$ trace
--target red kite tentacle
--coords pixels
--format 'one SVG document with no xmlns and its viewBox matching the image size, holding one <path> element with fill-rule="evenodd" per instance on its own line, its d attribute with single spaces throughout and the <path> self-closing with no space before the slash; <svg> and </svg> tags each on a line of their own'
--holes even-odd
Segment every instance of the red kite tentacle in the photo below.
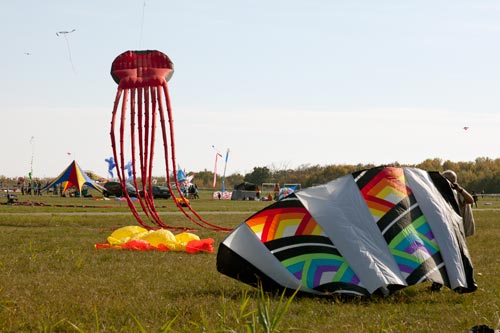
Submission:
<svg viewBox="0 0 500 333">
<path fill-rule="evenodd" d="M 142 115 L 144 111 L 143 108 L 143 96 L 145 89 L 139 86 L 138 91 L 138 100 L 137 105 L 138 103 L 137 120 L 138 137 L 139 155 L 139 169 L 141 177 L 142 190 L 145 191 L 145 175 L 143 171 L 144 163 L 142 157 L 144 152 L 143 141 L 143 130 Z"/>
<path fill-rule="evenodd" d="M 166 166 L 166 177 L 169 190 L 172 199 L 179 210 L 188 218 L 193 222 L 203 227 L 203 226 L 193 219 L 184 209 L 180 204 L 177 199 L 171 185 L 169 161 L 168 160 L 168 142 L 166 134 L 167 132 L 165 125 L 165 121 L 164 112 L 160 90 L 157 90 L 157 97 L 159 102 L 159 108 L 160 122 L 162 130 L 162 135 Z M 176 181 L 176 186 L 178 193 L 182 196 L 179 184 Z M 174 180 L 176 176 L 174 171 Z"/>
<path fill-rule="evenodd" d="M 114 131 L 116 120 L 117 111 L 119 106 L 120 100 L 122 100 L 122 112 L 123 114 L 124 102 L 126 105 L 127 94 L 126 89 L 124 95 L 123 90 L 120 86 L 118 89 L 116 96 L 112 115 L 111 128 L 110 133 L 112 145 L 114 159 L 116 164 L 117 173 L 120 183 L 126 194 L 126 197 L 128 197 L 128 194 L 125 189 L 123 182 L 122 183 L 123 176 L 120 172 L 120 168 L 118 164 L 120 161 L 118 154 L 116 142 L 116 137 Z M 130 198 L 127 198 L 127 203 L 135 218 L 141 225 L 147 229 L 151 228 L 145 224 L 140 217 L 132 204 L 131 206 Z M 121 135 L 120 138 L 122 140 L 123 135 Z M 123 98 L 122 99 L 122 95 L 123 94 Z"/>
<path fill-rule="evenodd" d="M 121 185 L 129 208 L 136 219 L 139 223 L 147 228 L 147 229 L 151 229 L 151 227 L 147 226 L 138 213 L 136 208 L 131 199 L 126 188 L 126 177 L 125 173 L 124 144 L 124 131 L 126 120 L 126 107 L 129 91 L 130 90 L 125 90 L 123 95 L 122 104 L 121 116 L 120 129 L 120 158 L 116 160 L 116 167 L 119 180 Z"/>
<path fill-rule="evenodd" d="M 150 133 L 148 145 L 150 149 L 148 158 L 150 163 L 147 163 L 147 172 L 148 188 L 152 189 L 153 186 L 152 181 L 153 176 L 152 172 L 154 161 L 154 151 L 156 134 L 157 114 L 158 104 L 161 109 L 161 99 L 158 99 L 159 92 L 157 86 L 151 86 L 149 91 L 150 95 L 150 99 L 151 111 L 147 113 L 149 121 L 149 125 Z M 164 228 L 172 229 L 185 230 L 190 230 L 190 228 L 180 227 L 176 227 L 170 226 L 164 223 L 160 217 L 156 209 L 153 197 L 153 193 L 149 193 L 147 199 L 148 197 L 148 204 L 153 212 L 152 215 L 157 218 L 158 224 Z M 170 180 L 167 174 L 167 185 L 172 196 L 172 191 L 170 187 Z"/>
<path fill-rule="evenodd" d="M 144 154 L 143 137 L 144 139 L 142 117 L 144 111 L 143 106 L 143 94 L 145 97 L 146 103 L 145 107 L 148 114 L 149 112 L 149 89 L 145 89 L 141 87 L 139 90 L 138 103 L 137 101 L 138 109 L 138 132 L 140 133 L 139 137 L 140 155 L 140 166 L 142 189 L 143 194 L 144 192 L 144 197 L 139 199 L 145 203 L 146 208 L 143 207 L 143 210 L 147 211 L 156 224 L 162 227 L 164 226 L 155 209 L 151 205 L 151 197 L 148 188 L 148 176 L 146 172 L 144 157 Z"/>
<path fill-rule="evenodd" d="M 141 156 L 141 172 L 143 173 L 144 181 L 148 180 L 147 179 L 147 166 L 148 146 L 149 126 L 149 90 L 147 87 L 145 90 L 145 109 L 143 114 L 144 118 L 143 117 L 144 122 L 142 126 L 143 130 L 143 135 L 141 145 L 143 149 Z"/>
<path fill-rule="evenodd" d="M 149 92 L 149 88 L 148 90 L 148 94 L 146 96 L 146 107 L 144 115 L 144 138 L 143 142 L 144 150 L 143 160 L 145 179 L 146 183 L 149 176 L 148 172 L 149 170 L 148 164 L 149 160 L 149 142 L 150 134 L 149 130 L 150 124 L 149 113 L 150 115 L 150 110 L 149 108 L 151 104 Z"/>
<path fill-rule="evenodd" d="M 144 128 L 140 143 L 143 148 L 143 152 L 141 155 L 141 171 L 145 196 L 147 207 L 155 221 L 161 228 L 174 228 L 164 223 L 158 213 L 155 207 L 151 191 L 152 187 L 152 172 L 154 152 L 154 140 L 155 132 L 152 128 L 155 126 L 155 120 L 149 117 L 155 112 L 156 104 L 154 89 L 154 87 L 146 87 L 144 90 L 145 109 L 144 114 L 144 118 L 140 121 L 144 120 L 143 126 Z"/>
<path fill-rule="evenodd" d="M 154 161 L 154 150 L 156 131 L 156 102 L 154 98 L 156 87 L 151 87 L 152 92 L 151 94 L 153 98 L 152 100 L 151 121 L 151 133 L 149 161 L 149 167 L 147 173 L 148 174 L 147 179 L 148 197 L 147 199 L 148 205 L 153 213 L 153 215 L 157 224 L 165 228 L 169 227 L 166 224 L 165 225 L 159 216 L 156 209 L 153 198 L 152 199 L 153 194 L 148 192 L 152 191 L 152 180 L 153 176 L 152 172 Z"/>
<path fill-rule="evenodd" d="M 218 230 L 222 230 L 229 231 L 233 228 L 226 228 L 215 225 L 210 223 L 206 221 L 193 209 L 180 190 L 180 187 L 178 182 L 177 175 L 175 156 L 175 147 L 173 119 L 172 109 L 169 95 L 167 83 L 165 81 L 162 85 L 163 89 L 163 94 L 165 98 L 166 106 L 168 117 L 170 133 L 170 142 L 172 154 L 171 153 L 171 158 L 173 166 L 173 174 L 175 183 L 180 195 L 181 199 L 184 201 L 188 208 L 200 221 L 214 229 Z M 165 126 L 165 120 L 163 114 L 162 126 Z M 161 114 L 163 111 L 161 108 Z M 194 222 L 192 218 L 190 219 Z"/>
<path fill-rule="evenodd" d="M 148 216 L 148 217 L 154 214 L 148 202 L 149 194 L 147 190 L 147 182 L 148 176 L 146 172 L 146 162 L 144 156 L 148 154 L 147 150 L 144 146 L 144 142 L 149 139 L 144 139 L 148 136 L 148 131 L 144 130 L 143 117 L 143 113 L 149 114 L 149 89 L 145 89 L 139 86 L 138 91 L 138 99 L 137 103 L 138 107 L 137 118 L 137 126 L 139 135 L 138 136 L 140 168 L 142 191 L 144 194 L 144 198 L 140 198 L 141 202 L 145 202 L 146 209 L 141 203 L 141 205 Z M 143 106 L 143 95 L 145 102 L 145 112 Z M 154 217 L 149 217 L 151 218 L 158 224 Z"/>
<path fill-rule="evenodd" d="M 122 89 L 119 88 L 117 92 L 114 104 L 112 115 L 111 125 L 110 132 L 111 142 L 114 156 L 114 160 L 117 161 L 116 146 L 116 138 L 114 132 L 115 123 L 117 111 L 122 93 Z"/>
<path fill-rule="evenodd" d="M 149 120 L 148 116 L 149 112 L 149 88 L 143 89 L 145 109 L 142 109 L 142 104 L 140 101 L 140 109 L 141 111 L 138 115 L 139 140 L 140 150 L 140 156 L 141 178 L 144 192 L 146 192 L 147 182 L 148 177 L 147 170 L 147 165 L 148 147 L 147 143 L 149 139 L 149 131 L 148 126 Z M 143 115 L 145 119 L 143 124 Z"/>
<path fill-rule="evenodd" d="M 150 221 L 155 219 L 150 216 L 150 212 L 149 212 L 143 199 L 141 198 L 140 191 L 137 181 L 136 168 L 136 163 L 135 156 L 136 158 L 135 137 L 136 139 L 135 131 L 135 127 L 136 109 L 135 111 L 137 88 L 131 88 L 130 91 L 131 95 L 130 102 L 130 110 L 131 115 L 130 124 L 130 133 L 131 155 L 132 171 L 134 188 L 136 192 L 139 203 L 146 216 Z"/>
<path fill-rule="evenodd" d="M 145 99 L 144 124 L 143 147 L 143 155 L 141 156 L 142 164 L 143 183 L 146 202 L 149 210 L 151 211 L 156 223 L 162 227 L 166 227 L 157 214 L 155 208 L 151 203 L 152 199 L 149 193 L 148 187 L 152 176 L 151 172 L 152 168 L 152 161 L 149 154 L 152 154 L 150 141 L 154 140 L 152 138 L 153 135 L 150 130 L 151 123 L 150 117 L 151 111 L 150 107 L 152 103 L 150 97 L 150 91 L 151 87 L 147 87 L 144 89 Z M 154 109 L 154 104 L 151 108 Z"/>
</svg>

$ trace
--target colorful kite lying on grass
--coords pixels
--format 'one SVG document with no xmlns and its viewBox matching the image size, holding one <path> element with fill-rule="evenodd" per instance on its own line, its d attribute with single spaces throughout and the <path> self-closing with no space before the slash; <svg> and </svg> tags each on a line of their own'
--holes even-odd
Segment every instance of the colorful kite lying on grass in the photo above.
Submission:
<svg viewBox="0 0 500 333">
<path fill-rule="evenodd" d="M 107 239 L 107 243 L 103 244 L 96 244 L 94 248 L 101 249 L 111 248 L 116 249 L 124 249 L 144 251 L 147 250 L 168 251 L 172 251 L 192 253 L 212 253 L 214 249 L 213 246 L 214 241 L 212 238 L 200 239 L 197 235 L 187 232 L 183 232 L 179 234 L 175 235 L 167 229 L 150 230 L 137 226 L 127 226 L 115 230 Z"/>
<path fill-rule="evenodd" d="M 442 284 L 458 292 L 471 292 L 477 289 L 474 279 L 473 268 L 466 245 L 461 216 L 448 181 L 437 172 L 428 172 L 413 168 L 380 167 L 354 173 L 337 179 L 323 185 L 313 187 L 296 192 L 253 215 L 228 235 L 219 247 L 217 258 L 217 268 L 219 272 L 253 286 L 261 285 L 267 291 L 278 291 L 284 289 L 317 295 L 344 294 L 362 296 L 367 296 L 375 293 L 385 295 L 402 288 L 428 281 Z"/>
</svg>

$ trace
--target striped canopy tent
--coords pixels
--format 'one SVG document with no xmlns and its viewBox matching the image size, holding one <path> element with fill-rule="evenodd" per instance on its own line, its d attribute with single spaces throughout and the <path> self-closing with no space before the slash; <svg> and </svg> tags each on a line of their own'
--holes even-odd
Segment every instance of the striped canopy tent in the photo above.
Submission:
<svg viewBox="0 0 500 333">
<path fill-rule="evenodd" d="M 41 190 L 46 190 L 59 184 L 62 184 L 63 188 L 62 190 L 63 194 L 67 190 L 74 187 L 82 194 L 82 187 L 86 185 L 91 187 L 102 193 L 105 189 L 89 177 L 78 164 L 74 159 L 67 168 L 57 177 L 51 182 Z"/>
</svg>

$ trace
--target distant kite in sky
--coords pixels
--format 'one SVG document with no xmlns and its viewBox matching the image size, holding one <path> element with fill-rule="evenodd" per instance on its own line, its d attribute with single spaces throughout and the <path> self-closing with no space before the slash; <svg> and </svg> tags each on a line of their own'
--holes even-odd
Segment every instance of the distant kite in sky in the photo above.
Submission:
<svg viewBox="0 0 500 333">
<path fill-rule="evenodd" d="M 104 160 L 108 163 L 108 172 L 111 178 L 114 178 L 113 171 L 113 170 L 116 166 L 116 165 L 115 161 L 113 157 L 111 157 L 107 159 Z"/>
<path fill-rule="evenodd" d="M 72 31 L 62 31 L 56 32 L 56 34 L 57 36 L 62 35 L 68 34 L 73 32 L 77 30 L 75 29 L 70 30 Z"/>
<path fill-rule="evenodd" d="M 468 130 L 469 128 L 470 127 L 466 126 L 462 128 L 465 130 Z"/>
<path fill-rule="evenodd" d="M 133 166 L 131 161 L 129 161 L 124 167 L 125 170 L 127 170 L 127 181 L 128 181 L 132 180 L 133 172 Z"/>
<path fill-rule="evenodd" d="M 150 222 L 156 225 L 152 227 L 140 216 L 134 204 L 126 191 L 125 196 L 130 209 L 139 224 L 148 229 L 160 228 L 176 228 L 163 223 L 154 205 L 152 189 L 156 131 L 157 125 L 160 125 L 165 163 L 165 180 L 174 203 L 183 214 L 197 225 L 215 230 L 232 230 L 211 224 L 200 217 L 192 208 L 183 194 L 178 180 L 175 151 L 173 117 L 167 82 L 173 75 L 173 64 L 167 55 L 155 50 L 145 50 L 143 51 L 127 51 L 116 57 L 111 66 L 111 75 L 118 86 L 112 114 L 110 135 L 117 172 L 122 188 L 126 188 L 126 174 L 125 155 L 130 153 L 133 173 L 131 182 L 137 193 L 145 193 L 138 198 L 140 206 Z M 115 126 L 119 127 L 119 137 L 115 133 Z M 183 209 L 182 205 L 188 208 L 189 212 Z M 172 175 L 175 186 L 172 186 Z M 126 128 L 131 133 L 125 133 Z M 129 150 L 124 147 L 129 144 Z M 175 189 L 179 197 L 174 194 Z M 176 227 L 182 229 L 188 229 L 183 227 Z"/>
<path fill-rule="evenodd" d="M 56 32 L 56 36 L 64 36 L 66 43 L 68 52 L 69 60 L 71 64 L 73 71 L 74 72 L 76 73 L 73 63 L 71 53 L 69 42 L 66 36 L 71 33 L 72 33 L 77 30 L 75 29 L 70 30 L 72 31 L 62 31 Z"/>
</svg>

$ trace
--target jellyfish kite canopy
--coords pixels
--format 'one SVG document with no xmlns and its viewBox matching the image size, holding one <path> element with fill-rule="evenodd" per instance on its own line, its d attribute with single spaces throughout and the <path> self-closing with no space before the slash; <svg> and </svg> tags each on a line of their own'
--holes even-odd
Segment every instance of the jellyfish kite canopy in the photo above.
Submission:
<svg viewBox="0 0 500 333">
<path fill-rule="evenodd" d="M 129 208 L 139 223 L 147 229 L 158 228 L 173 228 L 161 220 L 154 203 L 152 192 L 152 185 L 153 166 L 155 159 L 155 142 L 157 135 L 162 137 L 166 182 L 174 202 L 187 218 L 199 226 L 216 230 L 230 230 L 210 223 L 202 219 L 192 208 L 180 189 L 177 177 L 173 120 L 172 110 L 167 83 L 172 76 L 174 71 L 172 61 L 164 53 L 154 50 L 143 51 L 127 51 L 119 55 L 113 62 L 111 68 L 111 76 L 118 85 L 112 116 L 110 134 L 117 174 L 123 189 L 125 189 L 127 179 L 131 178 L 131 182 L 137 193 L 143 193 L 138 197 L 139 204 L 146 217 L 142 218 L 127 191 L 124 191 Z M 127 169 L 132 171 L 132 178 L 128 176 Z M 178 198 L 174 192 L 173 182 L 177 190 Z M 182 207 L 181 203 L 188 207 L 188 212 Z M 157 133 L 156 128 L 159 124 L 161 132 Z M 124 162 L 131 161 L 131 165 Z"/>
</svg>

